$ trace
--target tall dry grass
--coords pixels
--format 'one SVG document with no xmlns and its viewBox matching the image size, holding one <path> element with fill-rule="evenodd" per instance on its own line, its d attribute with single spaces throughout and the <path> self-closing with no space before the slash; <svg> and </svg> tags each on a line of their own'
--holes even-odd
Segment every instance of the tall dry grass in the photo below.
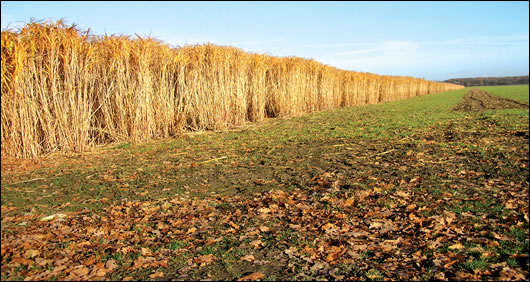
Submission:
<svg viewBox="0 0 530 282">
<path fill-rule="evenodd" d="M 268 117 L 282 117 L 323 110 L 390 101 L 461 88 L 462 86 L 444 83 L 437 83 L 410 77 L 383 76 L 367 73 L 345 71 L 310 60 L 293 57 L 284 58 L 248 53 L 234 47 L 223 47 L 210 44 L 173 48 L 152 38 L 133 38 L 126 36 L 94 36 L 60 22 L 33 22 L 16 31 L 2 30 L 1 51 L 1 129 L 2 155 L 28 158 L 54 151 L 82 151 L 94 145 L 118 141 L 139 142 L 145 140 L 174 136 L 184 131 L 197 130 L 222 129 L 247 122 L 257 122 Z"/>
</svg>

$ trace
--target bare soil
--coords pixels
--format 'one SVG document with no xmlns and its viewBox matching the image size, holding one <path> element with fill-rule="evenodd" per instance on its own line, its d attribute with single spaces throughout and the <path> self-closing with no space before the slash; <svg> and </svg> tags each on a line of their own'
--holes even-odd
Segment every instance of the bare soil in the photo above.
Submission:
<svg viewBox="0 0 530 282">
<path fill-rule="evenodd" d="M 527 109 L 529 106 L 525 103 L 499 97 L 490 95 L 488 92 L 476 89 L 471 89 L 463 98 L 453 109 L 455 111 L 474 112 L 491 109 L 499 110 L 502 109 Z"/>
</svg>

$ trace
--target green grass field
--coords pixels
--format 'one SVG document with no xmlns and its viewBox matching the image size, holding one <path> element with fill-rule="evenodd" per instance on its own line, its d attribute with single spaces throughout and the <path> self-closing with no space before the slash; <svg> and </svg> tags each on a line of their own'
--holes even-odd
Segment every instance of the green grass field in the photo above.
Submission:
<svg viewBox="0 0 530 282">
<path fill-rule="evenodd" d="M 32 161 L 2 159 L 1 205 L 2 209 L 2 280 L 47 279 L 85 280 L 98 278 L 163 280 L 238 279 L 253 272 L 262 280 L 295 279 L 427 280 L 432 279 L 482 280 L 487 279 L 515 280 L 528 278 L 528 133 L 529 109 L 490 110 L 472 113 L 451 111 L 469 88 L 375 105 L 346 108 L 282 119 L 272 119 L 223 132 L 196 132 L 172 139 L 139 144 L 115 144 L 79 154 L 51 155 Z M 479 87 L 499 97 L 529 102 L 529 85 Z M 42 217 L 59 213 L 67 214 L 65 219 L 38 221 Z"/>
</svg>

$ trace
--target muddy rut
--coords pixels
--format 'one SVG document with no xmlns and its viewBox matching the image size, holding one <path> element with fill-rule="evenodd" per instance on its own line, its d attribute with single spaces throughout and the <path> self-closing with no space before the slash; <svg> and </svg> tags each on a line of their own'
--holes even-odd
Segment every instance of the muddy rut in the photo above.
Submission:
<svg viewBox="0 0 530 282">
<path fill-rule="evenodd" d="M 471 89 L 463 98 L 453 109 L 455 111 L 473 112 L 485 110 L 490 109 L 526 109 L 530 106 L 525 103 L 503 98 L 497 97 L 490 94 L 488 92 L 476 89 Z"/>
</svg>

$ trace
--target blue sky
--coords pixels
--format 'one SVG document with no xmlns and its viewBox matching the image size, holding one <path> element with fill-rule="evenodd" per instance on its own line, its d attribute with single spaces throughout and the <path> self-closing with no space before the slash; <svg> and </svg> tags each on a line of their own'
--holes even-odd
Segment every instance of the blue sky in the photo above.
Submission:
<svg viewBox="0 0 530 282">
<path fill-rule="evenodd" d="M 68 24 L 75 23 L 81 29 L 90 28 L 95 35 L 113 34 L 150 35 L 174 46 L 209 42 L 214 44 L 235 46 L 251 52 L 264 53 L 276 56 L 294 56 L 308 58 L 343 69 L 389 75 L 402 75 L 437 80 L 464 77 L 529 75 L 529 5 L 528 1 L 510 2 L 344 2 L 74 2 L 39 2 L 1 1 L 1 25 L 4 30 L 7 26 L 16 27 L 33 18 L 37 20 L 64 18 Z"/>
</svg>

